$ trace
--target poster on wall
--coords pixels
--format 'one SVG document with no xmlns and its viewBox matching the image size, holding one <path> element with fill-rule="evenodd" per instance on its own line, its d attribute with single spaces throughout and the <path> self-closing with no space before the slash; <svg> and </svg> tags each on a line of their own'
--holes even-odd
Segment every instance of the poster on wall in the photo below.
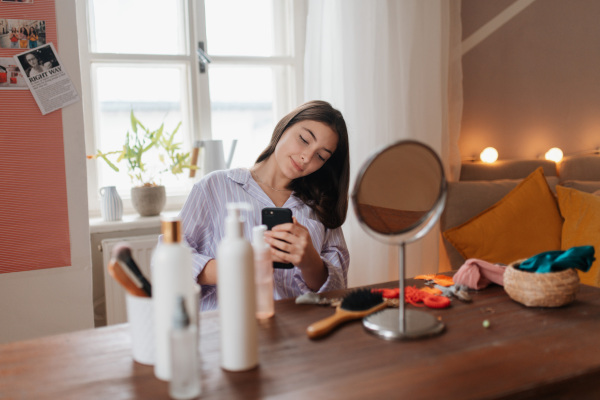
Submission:
<svg viewBox="0 0 600 400">
<path fill-rule="evenodd" d="M 6 19 L 0 18 L 0 48 L 21 49 L 35 48 L 42 45 L 46 44 L 46 22 L 42 20 L 7 19 Z"/>
<path fill-rule="evenodd" d="M 18 66 L 15 62 L 13 58 L 6 58 L 0 57 L 0 90 L 11 89 L 20 89 L 24 90 L 28 89 L 28 87 L 24 76 L 21 72 Z"/>
<path fill-rule="evenodd" d="M 21 73 L 25 76 L 25 80 L 27 85 L 31 91 L 43 115 L 79 101 L 79 95 L 74 86 L 64 67 L 60 61 L 57 53 L 52 43 L 48 44 L 14 56 L 14 60 L 19 66 Z"/>
</svg>

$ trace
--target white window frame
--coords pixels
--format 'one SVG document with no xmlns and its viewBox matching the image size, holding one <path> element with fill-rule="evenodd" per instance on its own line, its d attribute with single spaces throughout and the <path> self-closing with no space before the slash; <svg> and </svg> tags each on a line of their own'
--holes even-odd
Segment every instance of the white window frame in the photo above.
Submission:
<svg viewBox="0 0 600 400">
<path fill-rule="evenodd" d="M 187 49 L 189 54 L 179 55 L 153 55 L 92 53 L 88 25 L 88 0 L 77 0 L 77 11 L 79 46 L 82 81 L 82 96 L 84 107 L 85 146 L 87 154 L 94 154 L 96 150 L 95 132 L 97 132 L 97 122 L 93 111 L 97 105 L 93 91 L 92 78 L 92 63 L 132 63 L 151 62 L 162 63 L 177 62 L 186 63 L 190 66 L 188 79 L 192 88 L 188 101 L 189 114 L 186 122 L 190 124 L 193 137 L 188 138 L 191 144 L 196 140 L 211 139 L 211 119 L 209 85 L 208 75 L 211 65 L 242 66 L 280 66 L 291 67 L 292 76 L 280 76 L 276 98 L 275 113 L 279 118 L 303 101 L 304 46 L 306 28 L 307 0 L 290 0 L 286 15 L 282 0 L 272 0 L 276 6 L 275 21 L 281 24 L 289 23 L 293 24 L 291 35 L 291 56 L 264 57 L 218 56 L 210 54 L 210 46 L 206 38 L 204 7 L 204 0 L 184 0 L 184 9 L 188 26 Z M 90 217 L 98 217 L 100 207 L 98 195 L 98 183 L 96 162 L 87 162 L 88 204 Z M 207 67 L 207 73 L 200 74 L 196 49 L 199 42 L 203 42 L 212 62 Z M 179 210 L 188 194 L 168 197 L 166 211 Z M 127 193 L 122 195 L 125 214 L 135 214 Z M 281 82 L 286 83 L 284 88 Z"/>
</svg>

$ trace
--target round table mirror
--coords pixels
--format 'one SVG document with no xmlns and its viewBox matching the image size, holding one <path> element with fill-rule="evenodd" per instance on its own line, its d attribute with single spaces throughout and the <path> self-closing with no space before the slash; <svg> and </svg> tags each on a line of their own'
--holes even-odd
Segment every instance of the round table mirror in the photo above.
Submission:
<svg viewBox="0 0 600 400">
<path fill-rule="evenodd" d="M 436 153 L 429 147 L 417 141 L 405 140 L 393 144 L 376 153 L 368 159 L 359 172 L 352 194 L 352 200 L 357 217 L 362 227 L 371 235 L 378 240 L 399 246 L 399 283 L 400 293 L 399 310 L 387 309 L 363 318 L 363 324 L 367 331 L 385 339 L 411 339 L 434 335 L 443 332 L 444 324 L 427 312 L 405 309 L 404 297 L 405 261 L 405 245 L 422 237 L 435 225 L 444 208 L 446 196 L 446 180 L 442 164 Z"/>
</svg>

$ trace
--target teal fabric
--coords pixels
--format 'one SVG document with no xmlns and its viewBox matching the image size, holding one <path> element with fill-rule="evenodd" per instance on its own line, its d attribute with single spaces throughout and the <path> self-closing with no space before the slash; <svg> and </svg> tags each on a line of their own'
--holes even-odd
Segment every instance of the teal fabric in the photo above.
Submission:
<svg viewBox="0 0 600 400">
<path fill-rule="evenodd" d="M 573 247 L 565 251 L 550 251 L 538 254 L 524 261 L 519 265 L 518 269 L 531 272 L 544 273 L 561 271 L 571 268 L 577 268 L 584 272 L 588 271 L 595 260 L 593 246 L 580 246 L 578 247 Z"/>
</svg>

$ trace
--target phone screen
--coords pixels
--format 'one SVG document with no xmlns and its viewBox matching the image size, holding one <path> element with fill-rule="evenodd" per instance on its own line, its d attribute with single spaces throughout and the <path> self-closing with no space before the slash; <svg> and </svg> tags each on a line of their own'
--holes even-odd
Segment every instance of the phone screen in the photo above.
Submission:
<svg viewBox="0 0 600 400">
<path fill-rule="evenodd" d="M 280 224 L 293 222 L 292 217 L 292 211 L 287 208 L 277 208 L 264 208 L 262 211 L 262 223 L 267 226 L 267 229 L 270 230 L 275 226 Z M 293 264 L 287 263 L 274 262 L 273 265 L 274 268 L 289 269 L 293 268 Z"/>
</svg>

